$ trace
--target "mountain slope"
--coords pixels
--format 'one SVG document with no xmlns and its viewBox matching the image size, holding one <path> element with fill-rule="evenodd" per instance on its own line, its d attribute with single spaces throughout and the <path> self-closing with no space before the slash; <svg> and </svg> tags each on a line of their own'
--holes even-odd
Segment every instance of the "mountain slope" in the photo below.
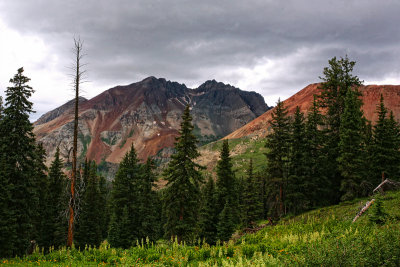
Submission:
<svg viewBox="0 0 400 267">
<path fill-rule="evenodd" d="M 359 87 L 362 94 L 364 116 L 369 120 L 373 122 L 377 121 L 376 107 L 378 104 L 380 99 L 380 95 L 383 94 L 385 105 L 388 109 L 393 111 L 395 116 L 396 120 L 400 120 L 400 85 L 368 85 Z M 259 117 L 225 137 L 227 139 L 233 139 L 247 136 L 250 137 L 265 137 L 267 134 L 269 125 L 268 121 L 271 120 L 272 109 L 271 109 Z M 319 83 L 309 85 L 294 95 L 283 102 L 288 109 L 289 115 L 294 114 L 297 105 L 303 113 L 307 113 L 312 103 L 314 95 L 320 95 Z"/>
<path fill-rule="evenodd" d="M 191 89 L 182 84 L 152 77 L 148 77 L 142 81 L 125 86 L 118 86 L 110 89 L 89 100 L 81 99 L 79 110 L 79 130 L 78 153 L 82 160 L 85 156 L 98 162 L 105 161 L 117 164 L 133 143 L 141 159 L 156 155 L 161 159 L 168 157 L 174 144 L 180 125 L 180 118 L 184 108 L 187 104 L 191 105 L 195 132 L 199 137 L 201 142 L 205 143 L 219 139 L 244 125 L 265 112 L 268 108 L 261 95 L 254 92 L 246 92 L 232 86 L 219 83 L 214 80 L 206 82 L 196 89 Z M 60 146 L 62 154 L 68 161 L 72 142 L 73 120 L 72 101 L 44 115 L 36 122 L 34 131 L 39 142 L 42 142 L 50 159 L 55 152 L 57 146 Z"/>
</svg>

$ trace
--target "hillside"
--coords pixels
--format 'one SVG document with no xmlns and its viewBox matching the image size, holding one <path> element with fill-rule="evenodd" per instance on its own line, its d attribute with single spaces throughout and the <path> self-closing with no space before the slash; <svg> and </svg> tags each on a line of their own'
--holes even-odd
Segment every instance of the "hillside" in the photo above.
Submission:
<svg viewBox="0 0 400 267">
<path fill-rule="evenodd" d="M 212 80 L 204 83 L 196 89 L 191 89 L 182 84 L 152 77 L 148 77 L 142 81 L 125 86 L 118 86 L 110 89 L 89 100 L 80 99 L 78 154 L 82 159 L 86 156 L 90 159 L 94 159 L 99 163 L 103 161 L 117 164 L 133 143 L 140 159 L 145 159 L 149 156 L 154 156 L 161 161 L 169 156 L 179 130 L 182 111 L 187 104 L 191 105 L 195 133 L 203 144 L 217 140 L 236 130 L 265 112 L 268 108 L 261 95 L 254 92 L 249 92 Z M 72 143 L 73 117 L 72 100 L 64 105 L 43 115 L 35 124 L 34 132 L 39 142 L 43 143 L 50 161 L 54 154 L 57 146 L 60 146 L 62 155 L 68 160 Z"/>
<path fill-rule="evenodd" d="M 382 94 L 384 98 L 384 102 L 386 107 L 394 112 L 396 120 L 400 120 L 400 85 L 367 85 L 360 87 L 360 92 L 362 93 L 363 107 L 364 114 L 367 119 L 373 122 L 377 120 L 376 107 L 379 102 L 380 96 Z M 268 122 L 271 118 L 272 110 L 268 111 L 249 123 L 235 131 L 225 137 L 227 139 L 232 139 L 244 137 L 261 138 L 267 135 L 269 124 Z M 314 84 L 311 84 L 301 90 L 283 102 L 288 109 L 289 115 L 294 114 L 296 107 L 299 106 L 302 112 L 307 113 L 312 103 L 314 95 L 320 95 L 319 87 L 319 83 Z"/>
<path fill-rule="evenodd" d="M 369 218 L 373 210 L 373 206 L 355 223 L 350 222 L 368 199 L 358 199 L 351 202 L 345 202 L 338 205 L 314 210 L 295 217 L 283 219 L 275 226 L 267 225 L 261 230 L 253 234 L 247 234 L 235 242 L 231 241 L 220 245 L 212 246 L 200 242 L 192 246 L 166 242 L 160 242 L 156 244 L 143 243 L 128 250 L 112 249 L 104 242 L 99 249 L 89 248 L 80 251 L 76 249 L 54 251 L 45 255 L 38 251 L 32 255 L 21 258 L 5 259 L 0 262 L 5 265 L 22 266 L 51 266 L 55 263 L 60 266 L 114 265 L 123 266 L 216 266 L 348 266 L 400 266 L 400 192 L 392 192 L 382 197 L 383 208 L 387 215 L 385 225 L 378 225 L 370 222 Z"/>
</svg>

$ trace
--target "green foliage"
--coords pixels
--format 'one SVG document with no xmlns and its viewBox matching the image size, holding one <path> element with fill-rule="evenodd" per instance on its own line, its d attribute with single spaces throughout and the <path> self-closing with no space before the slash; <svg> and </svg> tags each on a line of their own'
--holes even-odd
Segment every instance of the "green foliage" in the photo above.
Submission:
<svg viewBox="0 0 400 267">
<path fill-rule="evenodd" d="M 242 214 L 242 223 L 245 228 L 251 226 L 261 219 L 263 213 L 263 209 L 262 200 L 260 194 L 260 185 L 257 179 L 253 173 L 253 169 L 252 160 L 250 159 L 247 178 L 244 181 L 243 193 Z"/>
<path fill-rule="evenodd" d="M 342 176 L 337 163 L 337 159 L 339 156 L 339 150 L 341 119 L 343 113 L 345 109 L 345 101 L 347 90 L 356 88 L 361 85 L 361 82 L 357 76 L 353 76 L 352 72 L 355 65 L 355 61 L 350 61 L 347 56 L 338 60 L 336 57 L 329 60 L 329 67 L 324 67 L 323 76 L 319 78 L 323 81 L 320 86 L 321 92 L 319 99 L 319 106 L 327 110 L 326 114 L 324 118 L 325 124 L 324 129 L 325 137 L 323 151 L 327 155 L 325 167 L 327 176 L 330 182 L 330 203 L 336 203 L 340 200 L 340 196 L 336 193 L 340 190 L 342 181 Z"/>
<path fill-rule="evenodd" d="M 62 158 L 61 160 L 58 146 L 55 155 L 50 167 L 48 177 L 48 186 L 46 202 L 43 207 L 45 214 L 43 218 L 47 218 L 43 222 L 43 242 L 39 242 L 39 247 L 44 247 L 47 251 L 50 247 L 59 248 L 64 245 L 65 245 L 68 225 L 64 213 L 68 208 L 68 202 L 66 190 L 66 177 L 62 170 L 63 164 Z"/>
<path fill-rule="evenodd" d="M 85 135 L 81 133 L 79 133 L 78 136 L 78 138 L 82 144 L 83 148 L 82 152 L 80 156 L 80 159 L 86 158 L 87 150 L 91 142 L 91 136 L 89 135 Z"/>
<path fill-rule="evenodd" d="M 25 266 L 80 266 L 103 265 L 138 266 L 267 266 L 398 266 L 400 262 L 400 225 L 398 219 L 388 220 L 384 226 L 369 223 L 368 216 L 363 216 L 355 223 L 350 222 L 359 209 L 359 200 L 316 210 L 291 218 L 283 219 L 277 226 L 268 226 L 254 234 L 248 234 L 244 236 L 235 243 L 231 241 L 211 247 L 207 244 L 185 245 L 174 242 L 170 243 L 160 242 L 156 244 L 144 241 L 126 250 L 112 248 L 105 242 L 98 248 L 87 247 L 81 250 L 73 249 L 63 249 L 51 251 L 47 254 L 37 251 L 31 255 L 14 258 L 2 259 L 1 263 L 6 265 Z M 382 200 L 382 205 L 391 218 L 397 218 L 400 214 L 400 192 L 387 194 Z"/>
<path fill-rule="evenodd" d="M 385 178 L 396 179 L 399 173 L 399 168 L 400 154 L 399 150 L 400 146 L 399 137 L 400 135 L 398 126 L 394 119 L 392 112 L 389 117 L 387 115 L 388 111 L 385 106 L 383 96 L 381 95 L 380 103 L 377 107 L 378 119 L 373 129 L 372 139 L 370 153 L 373 156 L 371 160 L 371 182 L 374 184 L 378 184 L 381 182 L 382 172 Z"/>
<path fill-rule="evenodd" d="M 200 197 L 200 185 L 203 181 L 200 170 L 202 167 L 193 161 L 200 155 L 197 149 L 197 139 L 193 134 L 192 118 L 190 114 L 189 106 L 187 106 L 183 114 L 182 119 L 180 134 L 175 145 L 176 152 L 172 155 L 168 166 L 163 175 L 168 182 L 164 191 L 163 201 L 164 203 L 164 212 L 166 219 L 164 227 L 166 235 L 170 237 L 176 237 L 179 242 L 184 241 L 193 241 L 195 237 L 193 235 L 197 226 L 198 211 L 199 205 L 198 200 Z"/>
<path fill-rule="evenodd" d="M 79 219 L 76 227 L 75 240 L 77 246 L 82 248 L 86 245 L 98 247 L 103 239 L 103 229 L 105 210 L 105 196 L 103 196 L 106 192 L 100 188 L 100 178 L 97 174 L 97 167 L 94 161 L 86 162 L 83 177 L 86 186 L 82 196 L 81 197 L 81 206 L 79 212 Z M 104 182 L 102 182 L 102 183 L 104 187 Z"/>
<path fill-rule="evenodd" d="M 199 237 L 203 240 L 208 244 L 215 244 L 217 235 L 218 214 L 216 210 L 215 200 L 216 198 L 216 192 L 214 181 L 211 175 L 202 189 L 202 203 L 199 216 Z"/>
<path fill-rule="evenodd" d="M 371 213 L 369 217 L 369 221 L 373 223 L 381 225 L 385 223 L 386 220 L 388 215 L 384 210 L 381 198 L 379 197 L 377 197 L 371 208 Z"/>
<path fill-rule="evenodd" d="M 1 197 L 5 199 L 5 202 L 0 213 L 5 214 L 6 218 L 12 216 L 13 224 L 8 224 L 10 219 L 4 219 L 7 224 L 7 232 L 0 232 L 0 239 L 5 240 L 9 245 L 6 253 L 11 253 L 14 255 L 20 255 L 25 252 L 31 240 L 37 237 L 38 220 L 39 212 L 39 200 L 38 179 L 41 174 L 35 173 L 38 168 L 38 158 L 34 135 L 32 131 L 33 127 L 29 120 L 29 114 L 33 112 L 32 107 L 33 104 L 28 99 L 34 91 L 28 84 L 30 79 L 23 75 L 23 68 L 19 68 L 17 74 L 9 81 L 14 85 L 6 89 L 6 101 L 2 119 L 0 121 L 0 161 L 4 169 L 2 182 L 6 182 Z M 15 236 L 12 240 L 5 236 L 10 234 Z"/>
<path fill-rule="evenodd" d="M 339 155 L 337 159 L 338 164 L 338 168 L 342 176 L 341 190 L 342 194 L 341 200 L 347 200 L 352 199 L 361 195 L 360 185 L 364 178 L 362 175 L 364 166 L 363 161 L 365 157 L 365 149 L 363 143 L 363 132 L 365 125 L 365 120 L 363 117 L 363 113 L 361 109 L 362 103 L 358 96 L 358 92 L 351 89 L 348 89 L 345 101 L 345 108 L 341 117 L 340 132 L 339 137 L 340 137 L 338 146 L 339 150 Z"/>
<path fill-rule="evenodd" d="M 266 154 L 267 160 L 267 164 L 266 168 L 268 179 L 269 196 L 271 205 L 270 211 L 270 215 L 278 217 L 285 214 L 284 204 L 285 200 L 285 192 L 287 184 L 288 172 L 288 158 L 290 146 L 290 126 L 287 108 L 284 105 L 279 99 L 272 113 L 272 118 L 270 122 L 272 132 L 266 137 L 266 147 L 269 149 Z"/>
</svg>

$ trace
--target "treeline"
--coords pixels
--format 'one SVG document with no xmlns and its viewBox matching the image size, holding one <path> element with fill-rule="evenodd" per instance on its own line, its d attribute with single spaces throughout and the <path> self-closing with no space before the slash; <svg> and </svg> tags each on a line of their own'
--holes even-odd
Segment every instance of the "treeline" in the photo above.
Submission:
<svg viewBox="0 0 400 267">
<path fill-rule="evenodd" d="M 223 141 L 216 169 L 216 178 L 204 176 L 203 167 L 195 162 L 199 154 L 189 106 L 184 111 L 180 130 L 175 145 L 175 151 L 168 166 L 160 176 L 168 183 L 162 188 L 157 188 L 154 162 L 150 159 L 143 163 L 139 161 L 133 145 L 121 162 L 112 185 L 98 174 L 95 161 L 85 161 L 77 172 L 75 205 L 67 205 L 72 200 L 68 178 L 63 171 L 63 166 L 58 149 L 49 169 L 44 164 L 46 157 L 43 147 L 35 142 L 32 124 L 28 121 L 33 105 L 28 100 L 34 90 L 26 84 L 30 78 L 24 77 L 22 67 L 10 82 L 14 85 L 7 88 L 4 108 L 0 98 L 0 257 L 7 257 L 24 254 L 33 240 L 47 251 L 52 247 L 65 246 L 68 226 L 67 217 L 69 206 L 75 207 L 76 220 L 74 245 L 82 248 L 87 245 L 98 246 L 106 238 L 112 247 L 127 248 L 143 242 L 150 243 L 162 238 L 179 242 L 193 243 L 199 240 L 212 244 L 230 239 L 236 229 L 253 226 L 258 220 L 270 218 L 274 220 L 289 214 L 296 214 L 315 208 L 367 195 L 383 178 L 398 179 L 400 156 L 400 130 L 392 112 L 387 110 L 382 96 L 377 107 L 378 121 L 368 122 L 363 115 L 359 87 L 362 81 L 351 73 L 355 64 L 346 57 L 339 59 L 333 58 L 323 72 L 320 94 L 316 95 L 309 111 L 304 115 L 298 107 L 295 114 L 290 117 L 284 103 L 279 101 L 273 111 L 268 135 L 265 141 L 267 152 L 263 171 L 254 173 L 252 159 L 248 163 L 246 177 L 236 177 L 227 139 Z"/>
</svg>

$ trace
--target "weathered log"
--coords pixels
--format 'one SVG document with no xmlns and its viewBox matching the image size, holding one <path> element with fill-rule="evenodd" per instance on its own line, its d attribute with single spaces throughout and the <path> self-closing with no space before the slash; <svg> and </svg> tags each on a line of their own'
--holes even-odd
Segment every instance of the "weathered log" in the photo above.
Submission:
<svg viewBox="0 0 400 267">
<path fill-rule="evenodd" d="M 364 207 L 360 210 L 353 220 L 352 222 L 354 223 L 370 206 L 374 203 L 375 199 L 370 200 L 372 201 L 367 201 L 367 202 Z"/>
<path fill-rule="evenodd" d="M 384 194 L 385 190 L 384 187 L 391 187 L 393 188 L 400 187 L 400 182 L 396 182 L 388 179 L 386 179 L 378 185 L 373 191 L 373 193 L 376 193 L 377 191 L 382 194 Z"/>
</svg>

